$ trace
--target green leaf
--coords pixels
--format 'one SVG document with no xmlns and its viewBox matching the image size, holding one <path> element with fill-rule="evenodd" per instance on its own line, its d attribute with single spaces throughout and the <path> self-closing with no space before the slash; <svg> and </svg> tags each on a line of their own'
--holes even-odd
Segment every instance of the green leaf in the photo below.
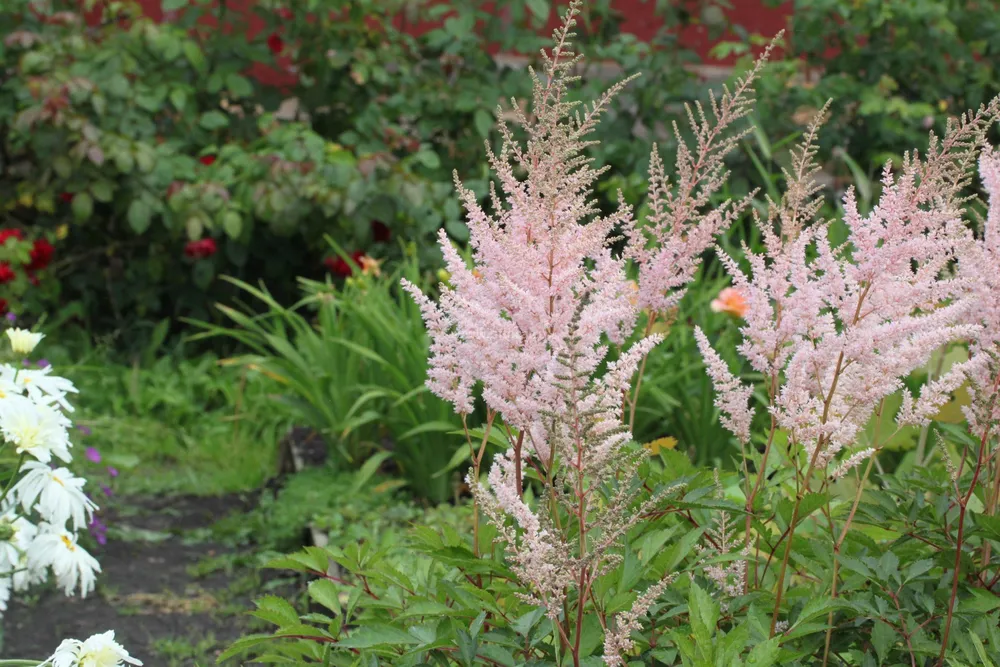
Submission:
<svg viewBox="0 0 1000 667">
<path fill-rule="evenodd" d="M 480 109 L 475 112 L 473 120 L 477 131 L 484 138 L 488 137 L 494 123 L 494 116 L 483 109 Z"/>
<path fill-rule="evenodd" d="M 93 210 L 93 200 L 88 193 L 82 192 L 75 195 L 72 202 L 71 207 L 74 217 L 79 222 L 85 222 L 92 216 Z"/>
<path fill-rule="evenodd" d="M 416 160 L 429 169 L 435 169 L 440 168 L 441 164 L 440 159 L 436 153 L 428 149 L 423 149 L 418 152 L 414 156 Z"/>
<path fill-rule="evenodd" d="M 89 190 L 95 200 L 104 203 L 108 203 L 112 201 L 114 197 L 112 183 L 102 180 L 94 182 L 90 187 Z"/>
<path fill-rule="evenodd" d="M 190 0 L 162 0 L 162 11 L 166 12 L 178 10 L 188 6 Z"/>
<path fill-rule="evenodd" d="M 689 615 L 693 633 L 697 643 L 702 646 L 707 647 L 711 646 L 719 616 L 719 608 L 709 594 L 692 581 L 689 596 Z"/>
<path fill-rule="evenodd" d="M 269 634 L 252 634 L 240 638 L 231 644 L 218 658 L 218 662 L 221 663 L 233 657 L 235 657 L 256 646 L 267 643 L 273 642 L 273 636 Z"/>
<path fill-rule="evenodd" d="M 169 97 L 170 101 L 178 111 L 183 111 L 188 98 L 187 92 L 181 88 L 176 88 L 170 92 Z"/>
<path fill-rule="evenodd" d="M 238 212 L 229 210 L 222 217 L 222 227 L 226 234 L 231 238 L 238 238 L 242 231 L 242 218 Z"/>
<path fill-rule="evenodd" d="M 780 637 L 773 637 L 755 646 L 747 657 L 745 664 L 748 667 L 769 667 L 775 664 L 780 651 Z"/>
<path fill-rule="evenodd" d="M 207 63 L 203 52 L 198 44 L 192 41 L 186 41 L 183 46 L 183 51 L 187 59 L 192 66 L 199 74 L 204 75 L 207 71 Z"/>
<path fill-rule="evenodd" d="M 250 96 L 253 92 L 253 87 L 248 79 L 238 74 L 229 74 L 226 78 L 226 86 L 229 91 L 234 97 L 239 98 Z"/>
<path fill-rule="evenodd" d="M 896 631 L 884 622 L 877 620 L 872 631 L 872 641 L 880 663 L 884 662 L 897 636 Z"/>
<path fill-rule="evenodd" d="M 127 217 L 130 226 L 135 233 L 141 234 L 149 228 L 152 216 L 152 212 L 149 206 L 142 199 L 137 199 L 132 202 L 128 208 Z"/>
<path fill-rule="evenodd" d="M 448 220 L 445 224 L 445 228 L 449 235 L 456 240 L 462 243 L 467 242 L 470 237 L 469 228 L 462 222 L 455 220 Z"/>
<path fill-rule="evenodd" d="M 71 161 L 68 157 L 61 155 L 53 159 L 52 165 L 53 169 L 60 178 L 67 179 L 73 174 L 73 166 Z"/>
<path fill-rule="evenodd" d="M 199 121 L 199 125 L 205 129 L 210 130 L 215 130 L 220 129 L 229 125 L 229 118 L 222 112 L 213 110 L 205 113 L 203 113 Z"/>
<path fill-rule="evenodd" d="M 537 25 L 544 25 L 548 18 L 550 13 L 550 5 L 548 0 L 526 0 L 527 7 L 535 17 L 534 23 Z"/>
<path fill-rule="evenodd" d="M 342 614 L 338 588 L 335 583 L 327 579 L 319 579 L 311 582 L 308 587 L 308 591 L 309 595 L 312 600 L 338 615 Z"/>
<path fill-rule="evenodd" d="M 370 624 L 362 627 L 345 639 L 337 643 L 340 648 L 352 649 L 365 649 L 377 646 L 395 646 L 417 644 L 419 640 L 407 632 L 392 626 L 381 624 Z"/>
</svg>

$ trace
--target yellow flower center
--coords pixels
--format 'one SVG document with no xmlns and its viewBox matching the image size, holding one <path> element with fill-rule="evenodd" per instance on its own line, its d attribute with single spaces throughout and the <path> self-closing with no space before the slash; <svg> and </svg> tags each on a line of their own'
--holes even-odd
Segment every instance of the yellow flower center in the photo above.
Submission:
<svg viewBox="0 0 1000 667">
<path fill-rule="evenodd" d="M 64 535 L 60 538 L 68 550 L 72 552 L 76 550 L 76 545 L 66 536 Z"/>
</svg>

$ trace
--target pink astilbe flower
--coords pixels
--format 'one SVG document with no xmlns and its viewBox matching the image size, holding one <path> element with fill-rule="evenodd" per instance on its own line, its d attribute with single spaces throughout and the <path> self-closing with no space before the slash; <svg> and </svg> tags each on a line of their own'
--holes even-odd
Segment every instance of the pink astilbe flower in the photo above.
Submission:
<svg viewBox="0 0 1000 667">
<path fill-rule="evenodd" d="M 809 224 L 798 212 L 819 210 L 808 196 L 788 197 L 771 206 L 767 222 L 757 220 L 764 237 L 765 252 L 759 255 L 745 249 L 751 272 L 745 275 L 734 259 L 722 256 L 737 286 L 745 295 L 748 307 L 740 350 L 753 367 L 768 378 L 772 412 L 778 427 L 788 430 L 791 441 L 804 447 L 810 468 L 822 470 L 844 449 L 854 446 L 860 431 L 883 399 L 902 388 L 902 379 L 926 363 L 933 352 L 948 343 L 975 335 L 976 327 L 967 323 L 970 303 L 964 278 L 949 276 L 947 269 L 966 240 L 961 191 L 968 182 L 967 165 L 971 162 L 996 111 L 997 103 L 951 125 L 943 142 L 932 136 L 927 158 L 908 155 L 897 178 L 887 165 L 883 173 L 881 200 L 868 216 L 860 213 L 852 190 L 844 197 L 844 222 L 850 233 L 846 245 L 832 247 L 826 223 Z M 917 402 L 907 399 L 902 419 L 919 421 L 946 398 L 947 381 L 926 391 Z M 790 193 L 816 192 L 809 167 L 795 171 Z M 797 155 L 805 161 L 810 157 L 812 133 Z M 775 222 L 793 220 L 792 230 L 775 231 Z"/>
<path fill-rule="evenodd" d="M 631 638 L 631 634 L 641 629 L 640 618 L 645 615 L 656 601 L 673 581 L 675 577 L 671 574 L 650 587 L 638 597 L 629 610 L 615 614 L 614 623 L 605 636 L 603 662 L 609 667 L 623 667 L 627 664 L 622 656 L 629 653 L 634 647 L 634 642 Z"/>
<path fill-rule="evenodd" d="M 981 437 L 990 423 L 1000 420 L 1000 401 L 994 399 L 995 380 L 1000 372 L 1000 150 L 988 148 L 983 151 L 979 161 L 979 174 L 988 197 L 988 207 L 981 238 L 970 240 L 959 260 L 959 273 L 966 277 L 971 287 L 974 306 L 969 313 L 969 321 L 981 327 L 970 348 L 971 358 L 962 370 L 969 383 L 972 400 L 971 406 L 963 408 L 973 433 Z"/>
<path fill-rule="evenodd" d="M 470 268 L 441 231 L 440 243 L 451 279 L 437 304 L 428 301 L 413 284 L 405 283 L 420 305 L 432 339 L 428 386 L 434 393 L 453 403 L 462 415 L 472 411 L 472 386 L 481 381 L 486 404 L 510 425 L 525 432 L 538 452 L 548 450 L 539 424 L 542 413 L 560 409 L 556 376 L 567 337 L 580 337 L 579 372 L 593 372 L 604 358 L 603 336 L 618 344 L 633 330 L 637 312 L 629 297 L 635 294 L 625 275 L 625 259 L 612 256 L 609 239 L 616 226 L 631 227 L 631 210 L 625 206 L 611 216 L 597 216 L 591 188 L 603 170 L 594 168 L 581 151 L 591 143 L 587 139 L 610 100 L 626 83 L 616 84 L 591 106 L 567 100 L 571 69 L 579 60 L 568 50 L 573 10 L 569 21 L 555 35 L 556 45 L 551 54 L 544 53 L 546 78 L 534 77 L 533 118 L 529 118 L 514 104 L 515 115 L 528 138 L 522 147 L 507 124 L 500 125 L 504 143 L 498 155 L 489 150 L 489 162 L 499 182 L 500 194 L 492 187 L 492 215 L 481 207 L 473 192 L 457 183 L 466 210 L 472 259 Z"/>
<path fill-rule="evenodd" d="M 680 302 L 701 261 L 700 256 L 713 245 L 715 237 L 730 226 L 748 207 L 755 193 L 751 193 L 739 201 L 728 200 L 712 205 L 711 201 L 728 179 L 729 173 L 725 167 L 725 158 L 753 128 L 729 132 L 741 119 L 749 115 L 754 105 L 753 83 L 764 67 L 773 46 L 773 42 L 765 51 L 752 70 L 738 80 L 732 90 L 725 86 L 720 100 L 711 94 L 708 115 L 700 103 L 685 106 L 694 141 L 690 148 L 676 123 L 672 127 L 678 144 L 673 183 L 654 145 L 650 159 L 649 215 L 642 225 L 630 227 L 626 256 L 635 261 L 639 268 L 638 306 L 658 314 L 668 311 Z"/>
<path fill-rule="evenodd" d="M 748 405 L 753 392 L 752 386 L 742 384 L 729 370 L 725 363 L 712 347 L 700 327 L 695 327 L 695 338 L 706 364 L 706 369 L 713 382 L 717 394 L 715 405 L 722 413 L 721 420 L 724 426 L 734 434 L 742 443 L 748 443 L 750 439 L 750 429 L 754 411 Z"/>
</svg>

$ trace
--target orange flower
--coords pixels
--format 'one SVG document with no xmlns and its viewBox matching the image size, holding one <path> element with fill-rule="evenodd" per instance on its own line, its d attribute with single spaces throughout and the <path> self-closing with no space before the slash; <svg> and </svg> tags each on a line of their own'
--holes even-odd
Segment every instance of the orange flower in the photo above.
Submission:
<svg viewBox="0 0 1000 667">
<path fill-rule="evenodd" d="M 747 310 L 747 305 L 743 294 L 736 288 L 729 287 L 720 291 L 719 296 L 710 303 L 710 307 L 713 312 L 726 312 L 739 317 L 743 317 Z"/>
</svg>

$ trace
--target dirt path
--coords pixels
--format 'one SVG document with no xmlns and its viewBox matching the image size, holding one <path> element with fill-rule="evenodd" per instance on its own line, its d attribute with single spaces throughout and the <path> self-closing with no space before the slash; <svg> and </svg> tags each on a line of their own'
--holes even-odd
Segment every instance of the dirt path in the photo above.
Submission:
<svg viewBox="0 0 1000 667">
<path fill-rule="evenodd" d="M 208 529 L 212 523 L 233 512 L 245 512 L 254 502 L 250 497 L 230 496 L 211 498 L 119 499 L 107 545 L 94 553 L 103 567 L 97 590 L 84 600 L 64 597 L 59 590 L 47 589 L 13 602 L 2 622 L 4 639 L 0 657 L 46 658 L 63 637 L 83 638 L 113 628 L 119 641 L 148 667 L 203 666 L 213 665 L 218 654 L 233 640 L 249 631 L 251 601 L 262 585 L 255 567 L 239 567 L 239 555 L 234 548 L 212 542 Z"/>
</svg>

